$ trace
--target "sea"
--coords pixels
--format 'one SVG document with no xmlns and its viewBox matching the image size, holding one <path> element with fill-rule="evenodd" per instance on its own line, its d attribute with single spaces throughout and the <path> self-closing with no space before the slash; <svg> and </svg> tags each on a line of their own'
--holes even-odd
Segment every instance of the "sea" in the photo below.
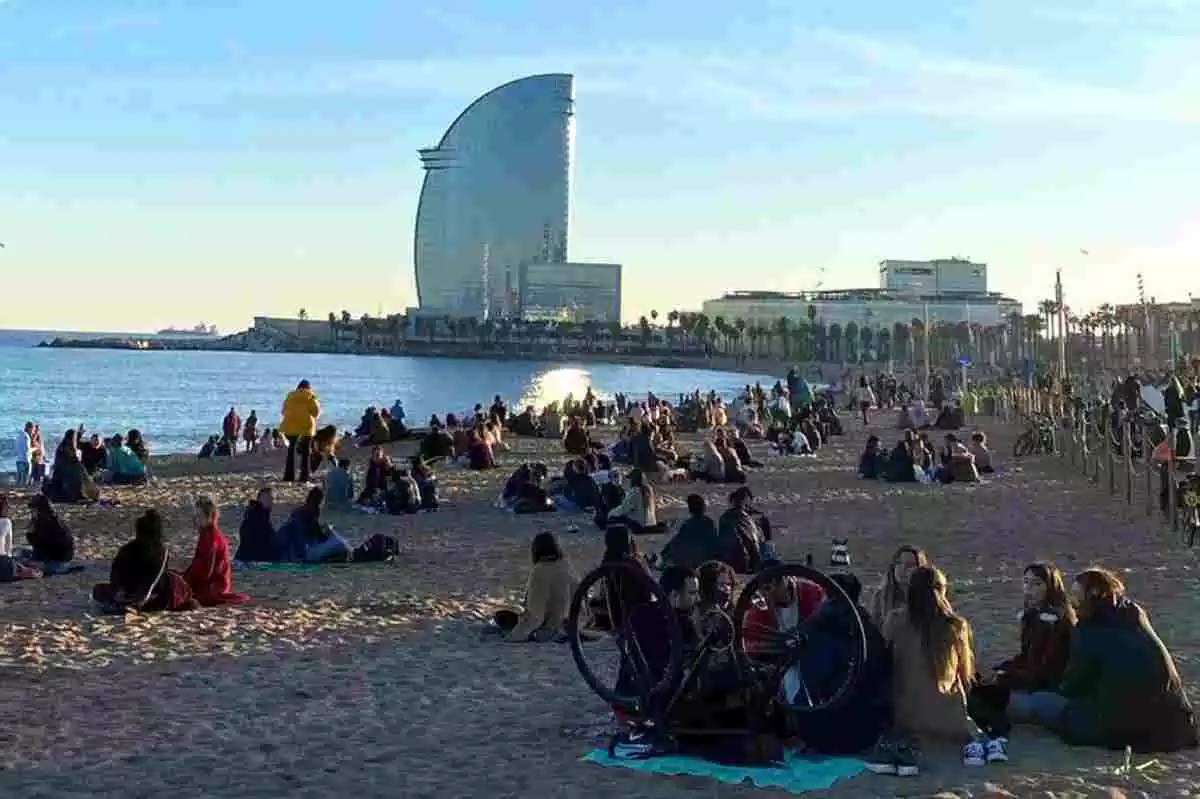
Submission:
<svg viewBox="0 0 1200 799">
<path fill-rule="evenodd" d="M 80 350 L 36 347 L 56 336 L 72 338 L 113 336 L 49 331 L 0 331 L 0 456 L 10 456 L 16 434 L 26 421 L 39 422 L 49 450 L 67 430 L 83 424 L 86 431 L 108 435 L 134 428 L 141 430 L 154 454 L 197 452 L 207 436 L 219 433 L 223 417 L 233 405 L 244 418 L 256 409 L 261 426 L 276 426 L 283 397 L 302 379 L 309 379 L 322 404 L 322 423 L 356 427 L 366 406 L 390 407 L 397 398 L 403 400 L 409 425 L 423 425 L 432 414 L 463 413 L 499 394 L 512 406 L 542 406 L 568 396 L 582 397 L 589 386 L 602 398 L 619 393 L 642 397 L 650 390 L 667 399 L 698 389 L 730 397 L 747 384 L 760 381 L 767 387 L 782 376 L 610 364 L 318 354 L 179 351 Z"/>
</svg>

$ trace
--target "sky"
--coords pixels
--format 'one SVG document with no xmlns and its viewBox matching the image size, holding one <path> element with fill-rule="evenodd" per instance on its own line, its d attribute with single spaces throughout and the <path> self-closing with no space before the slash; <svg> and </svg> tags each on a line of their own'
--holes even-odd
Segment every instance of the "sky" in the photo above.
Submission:
<svg viewBox="0 0 1200 799">
<path fill-rule="evenodd" d="M 411 236 L 421 177 L 417 148 L 434 145 L 461 109 L 478 95 L 517 76 L 568 71 L 576 76 L 577 139 L 571 238 L 572 259 L 624 263 L 624 315 L 691 308 L 728 290 L 877 286 L 879 260 L 963 256 L 989 264 L 990 287 L 1031 304 L 1051 295 L 1055 268 L 1063 269 L 1067 302 L 1074 310 L 1136 299 L 1139 270 L 1149 296 L 1176 301 L 1200 290 L 1196 258 L 1200 250 L 1200 0 L 967 0 L 943 2 L 741 0 L 737 3 L 521 0 L 443 4 L 372 0 L 300 4 L 266 0 L 0 0 L 0 271 L 5 292 L 0 328 L 139 330 L 206 321 L 234 331 L 263 315 L 399 312 L 415 303 Z"/>
</svg>

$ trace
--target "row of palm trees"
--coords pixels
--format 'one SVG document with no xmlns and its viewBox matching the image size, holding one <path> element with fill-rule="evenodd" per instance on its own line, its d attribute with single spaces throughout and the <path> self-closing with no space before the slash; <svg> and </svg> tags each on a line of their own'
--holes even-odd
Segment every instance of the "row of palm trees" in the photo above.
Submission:
<svg viewBox="0 0 1200 799">
<path fill-rule="evenodd" d="M 941 367 L 965 358 L 976 364 L 1016 365 L 1027 359 L 1051 364 L 1058 359 L 1059 340 L 1064 338 L 1069 362 L 1119 367 L 1148 362 L 1166 352 L 1155 324 L 1157 311 L 1130 313 L 1106 304 L 1080 317 L 1067 309 L 1061 314 L 1055 301 L 1044 300 L 1035 314 L 1013 314 L 997 325 L 933 321 L 927 331 L 921 318 L 887 325 L 823 323 L 814 305 L 807 307 L 804 321 L 782 316 L 769 324 L 676 310 L 668 312 L 661 326 L 659 312 L 653 309 L 632 327 L 613 322 L 557 322 L 416 316 L 411 322 L 403 315 L 353 317 L 348 311 L 328 314 L 330 347 L 400 352 L 435 346 L 479 350 L 540 347 L 568 351 L 637 352 L 680 355 L 721 355 L 794 361 L 921 364 L 928 348 L 930 362 Z M 1200 313 L 1181 319 L 1181 345 L 1188 351 L 1200 351 Z M 308 319 L 307 311 L 301 308 L 300 319 Z"/>
</svg>

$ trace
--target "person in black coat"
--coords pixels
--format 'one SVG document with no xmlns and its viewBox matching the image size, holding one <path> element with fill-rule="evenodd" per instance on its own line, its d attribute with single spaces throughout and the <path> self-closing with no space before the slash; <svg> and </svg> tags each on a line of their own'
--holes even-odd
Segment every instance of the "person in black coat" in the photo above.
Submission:
<svg viewBox="0 0 1200 799">
<path fill-rule="evenodd" d="M 245 563 L 252 562 L 269 562 L 273 559 L 276 535 L 271 516 L 273 505 L 273 490 L 265 486 L 258 493 L 255 499 L 248 503 L 239 530 L 239 541 L 234 560 Z"/>
<path fill-rule="evenodd" d="M 860 601 L 862 585 L 855 575 L 846 572 L 829 575 L 843 590 L 853 604 L 853 610 L 843 602 L 825 600 L 811 621 L 809 641 L 796 663 L 807 689 L 816 699 L 830 697 L 845 680 L 846 662 L 856 654 L 856 643 L 848 633 L 853 629 L 852 613 L 857 612 L 866 635 L 866 657 L 850 694 L 832 707 L 812 713 L 791 711 L 787 713 L 788 732 L 803 741 L 807 750 L 824 754 L 851 754 L 867 750 L 891 727 L 893 720 L 892 659 L 883 636 Z"/>
<path fill-rule="evenodd" d="M 31 527 L 26 537 L 32 549 L 32 560 L 44 564 L 44 570 L 48 573 L 64 568 L 74 559 L 75 547 L 73 536 L 67 527 L 56 514 L 46 496 L 37 494 L 29 501 L 32 512 Z"/>
</svg>

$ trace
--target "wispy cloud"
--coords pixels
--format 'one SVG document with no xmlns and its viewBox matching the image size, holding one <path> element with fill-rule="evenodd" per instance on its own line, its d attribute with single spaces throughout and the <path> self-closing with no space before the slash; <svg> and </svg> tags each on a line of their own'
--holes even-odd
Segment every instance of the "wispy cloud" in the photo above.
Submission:
<svg viewBox="0 0 1200 799">
<path fill-rule="evenodd" d="M 1053 68 L 1003 62 L 896 39 L 834 29 L 800 29 L 786 48 L 739 55 L 699 46 L 627 41 L 618 47 L 467 58 L 335 59 L 299 62 L 248 58 L 215 70 L 104 76 L 78 83 L 71 89 L 94 97 L 119 100 L 124 96 L 179 106 L 221 104 L 246 99 L 392 99 L 436 96 L 467 100 L 491 86 L 520 74 L 568 70 L 578 75 L 581 97 L 609 96 L 711 114 L 766 120 L 842 120 L 878 117 L 908 117 L 971 122 L 1006 122 L 1108 124 L 1123 122 L 1200 123 L 1200 106 L 1193 101 L 1200 89 L 1188 80 L 1155 81 L 1149 74 L 1123 84 L 1082 81 L 1057 74 Z M 109 22 L 120 25 L 153 24 L 151 20 L 134 17 Z M 1169 4 L 1172 0 L 1124 0 L 1130 2 Z"/>
<path fill-rule="evenodd" d="M 153 28 L 159 25 L 160 19 L 156 15 L 134 12 L 118 12 L 74 21 L 58 27 L 50 32 L 49 38 L 55 40 L 92 37 L 133 30 Z"/>
</svg>

